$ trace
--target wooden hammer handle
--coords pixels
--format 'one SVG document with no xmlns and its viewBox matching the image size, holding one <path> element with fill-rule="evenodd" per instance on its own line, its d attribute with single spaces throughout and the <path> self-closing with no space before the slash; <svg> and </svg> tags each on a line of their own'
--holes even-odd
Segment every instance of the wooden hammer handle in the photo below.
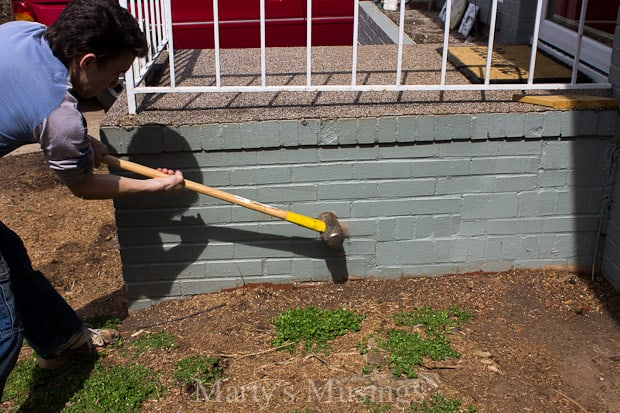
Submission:
<svg viewBox="0 0 620 413">
<path fill-rule="evenodd" d="M 288 221 L 312 230 L 320 232 L 324 232 L 326 228 L 326 223 L 320 220 L 277 208 L 257 202 L 210 187 L 193 181 L 184 179 L 184 188 L 203 194 L 234 204 L 268 215 Z M 155 169 L 133 162 L 117 158 L 110 155 L 105 155 L 101 160 L 107 165 L 151 178 L 166 177 L 168 175 Z"/>
</svg>

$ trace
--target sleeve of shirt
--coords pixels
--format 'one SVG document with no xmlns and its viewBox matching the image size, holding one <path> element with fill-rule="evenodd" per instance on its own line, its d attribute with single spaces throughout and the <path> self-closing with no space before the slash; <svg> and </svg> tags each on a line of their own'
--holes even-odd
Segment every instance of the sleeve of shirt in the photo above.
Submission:
<svg viewBox="0 0 620 413">
<path fill-rule="evenodd" d="M 87 133 L 86 124 L 82 114 L 77 108 L 77 100 L 68 92 L 61 104 L 42 122 L 39 128 L 39 141 L 49 167 L 54 170 L 61 180 L 66 183 L 75 182 L 91 174 L 93 170 L 93 155 L 90 143 L 90 138 Z"/>
</svg>

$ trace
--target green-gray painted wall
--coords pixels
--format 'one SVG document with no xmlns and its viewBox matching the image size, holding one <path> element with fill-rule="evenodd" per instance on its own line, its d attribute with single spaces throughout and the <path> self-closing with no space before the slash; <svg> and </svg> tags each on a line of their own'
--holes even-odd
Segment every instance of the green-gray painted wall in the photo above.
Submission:
<svg viewBox="0 0 620 413">
<path fill-rule="evenodd" d="M 175 128 L 155 125 L 133 129 L 103 128 L 102 137 L 118 155 L 153 166 L 170 165 L 183 170 L 186 177 L 241 196 L 313 217 L 330 209 L 349 227 L 349 237 L 344 244 L 344 254 L 325 247 L 313 231 L 242 208 L 187 191 L 178 196 L 156 195 L 123 198 L 115 203 L 123 270 L 131 308 L 141 308 L 159 300 L 187 296 L 252 283 L 285 283 L 316 280 L 342 280 L 354 276 L 394 277 L 555 266 L 590 268 L 593 262 L 601 210 L 604 204 L 611 150 L 616 129 L 616 110 L 388 117 L 355 119 L 311 119 L 188 126 Z"/>
</svg>

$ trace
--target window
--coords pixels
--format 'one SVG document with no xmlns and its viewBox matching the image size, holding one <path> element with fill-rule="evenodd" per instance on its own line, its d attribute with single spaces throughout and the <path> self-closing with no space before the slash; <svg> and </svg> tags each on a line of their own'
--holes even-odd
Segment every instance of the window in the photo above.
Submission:
<svg viewBox="0 0 620 413">
<path fill-rule="evenodd" d="M 609 70 L 614 33 L 620 0 L 589 0 L 587 5 L 580 56 L 580 70 L 597 81 L 606 81 Z M 543 18 L 541 23 L 539 40 L 541 40 L 540 47 L 560 59 L 571 63 L 576 53 L 578 42 L 578 34 L 581 12 L 582 0 L 544 0 L 543 7 Z"/>
</svg>

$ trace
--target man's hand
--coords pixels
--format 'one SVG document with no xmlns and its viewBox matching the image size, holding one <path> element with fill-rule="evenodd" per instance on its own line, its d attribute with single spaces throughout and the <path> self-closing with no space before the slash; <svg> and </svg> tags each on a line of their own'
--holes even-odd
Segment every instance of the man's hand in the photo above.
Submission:
<svg viewBox="0 0 620 413">
<path fill-rule="evenodd" d="M 163 192 L 176 192 L 184 187 L 184 179 L 181 171 L 175 171 L 163 168 L 160 170 L 167 175 L 165 176 L 147 179 L 136 179 L 110 174 L 91 174 L 80 181 L 65 182 L 73 194 L 84 199 L 106 199 L 115 198 L 126 195 L 142 193 Z"/>
<path fill-rule="evenodd" d="M 181 171 L 177 170 L 173 170 L 165 168 L 157 168 L 158 171 L 169 175 L 168 177 L 157 178 L 153 178 L 154 181 L 158 181 L 162 184 L 162 188 L 160 190 L 165 192 L 170 191 L 176 191 L 181 190 L 184 186 L 184 179 Z"/>
<path fill-rule="evenodd" d="M 101 142 L 97 139 L 89 135 L 91 148 L 93 152 L 93 159 L 94 167 L 97 168 L 101 165 L 101 161 L 103 156 L 108 154 L 108 150 L 106 146 Z"/>
</svg>

